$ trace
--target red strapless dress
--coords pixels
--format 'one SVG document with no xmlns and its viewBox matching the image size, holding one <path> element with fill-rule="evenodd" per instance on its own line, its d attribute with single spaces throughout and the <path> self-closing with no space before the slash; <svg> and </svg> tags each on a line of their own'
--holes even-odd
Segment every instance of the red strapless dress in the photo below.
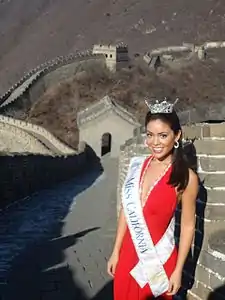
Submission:
<svg viewBox="0 0 225 300">
<path fill-rule="evenodd" d="M 171 171 L 171 166 L 154 187 L 149 195 L 145 205 L 143 209 L 143 213 L 150 233 L 154 244 L 158 242 L 166 230 L 175 212 L 177 200 L 175 188 L 167 184 Z M 130 274 L 130 272 L 135 266 L 139 260 L 128 229 L 127 229 L 123 240 L 120 252 L 119 262 L 118 262 L 114 278 L 114 300 L 146 300 L 155 299 L 148 284 L 141 288 Z M 170 257 L 164 265 L 165 272 L 166 272 L 169 279 L 176 265 L 177 257 L 177 249 L 175 248 Z M 141 179 L 149 162 L 150 156 L 144 162 L 141 174 Z M 173 298 L 165 294 L 157 298 L 160 299 L 170 300 Z"/>
</svg>

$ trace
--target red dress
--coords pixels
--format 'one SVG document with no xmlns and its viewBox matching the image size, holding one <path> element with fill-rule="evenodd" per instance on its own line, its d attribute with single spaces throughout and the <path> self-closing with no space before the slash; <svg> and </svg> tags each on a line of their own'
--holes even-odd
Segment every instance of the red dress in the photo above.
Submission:
<svg viewBox="0 0 225 300">
<path fill-rule="evenodd" d="M 149 195 L 145 205 L 143 209 L 143 213 L 150 233 L 153 241 L 154 245 L 158 242 L 167 228 L 169 223 L 175 212 L 177 201 L 175 188 L 167 184 L 171 171 L 171 166 L 154 187 Z M 130 274 L 130 272 L 135 266 L 139 260 L 131 238 L 129 230 L 127 228 L 121 247 L 119 260 L 114 277 L 114 300 L 146 300 L 155 299 L 148 284 L 141 288 Z M 169 279 L 176 265 L 177 257 L 177 250 L 175 247 L 170 257 L 164 265 L 164 269 Z M 149 164 L 150 157 L 144 161 L 141 173 L 141 178 L 142 178 L 144 171 Z M 167 295 L 163 295 L 157 299 L 171 300 L 173 298 Z"/>
</svg>

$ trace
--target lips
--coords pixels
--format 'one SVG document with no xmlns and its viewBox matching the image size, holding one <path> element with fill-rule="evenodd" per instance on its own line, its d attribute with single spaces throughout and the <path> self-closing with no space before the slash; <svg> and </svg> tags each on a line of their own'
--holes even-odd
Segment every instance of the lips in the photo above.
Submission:
<svg viewBox="0 0 225 300">
<path fill-rule="evenodd" d="M 162 147 L 157 147 L 159 148 L 153 148 L 153 151 L 156 153 L 160 153 L 164 150 L 163 149 Z"/>
</svg>

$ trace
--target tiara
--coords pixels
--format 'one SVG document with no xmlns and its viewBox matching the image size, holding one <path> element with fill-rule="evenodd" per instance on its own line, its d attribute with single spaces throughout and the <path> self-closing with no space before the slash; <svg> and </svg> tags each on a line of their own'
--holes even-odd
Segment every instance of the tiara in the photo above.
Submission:
<svg viewBox="0 0 225 300">
<path fill-rule="evenodd" d="M 173 111 L 173 109 L 176 103 L 178 102 L 179 98 L 176 98 L 175 102 L 173 104 L 169 102 L 167 102 L 167 98 L 165 98 L 165 100 L 161 102 L 158 101 L 160 100 L 156 100 L 154 104 L 149 103 L 149 101 L 146 97 L 145 102 L 146 104 L 152 114 L 161 113 L 172 113 Z"/>
</svg>

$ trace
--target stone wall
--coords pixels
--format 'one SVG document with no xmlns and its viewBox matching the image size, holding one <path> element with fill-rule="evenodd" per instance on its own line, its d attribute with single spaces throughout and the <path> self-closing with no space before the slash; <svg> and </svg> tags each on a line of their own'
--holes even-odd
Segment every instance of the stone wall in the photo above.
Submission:
<svg viewBox="0 0 225 300">
<path fill-rule="evenodd" d="M 0 204 L 0 208 L 7 206 L 14 202 L 27 196 L 36 191 L 50 187 L 61 182 L 80 175 L 91 168 L 98 168 L 101 172 L 101 167 L 100 160 L 89 146 L 83 143 L 80 147 L 78 154 L 63 156 L 56 156 L 28 154 L 27 153 L 21 154 L 16 153 L 9 155 L 0 154 L 0 163 L 1 167 L 0 172 L 0 191 L 1 197 Z"/>
<path fill-rule="evenodd" d="M 21 139 L 21 136 L 26 136 L 26 142 L 30 147 L 28 152 L 39 153 L 52 153 L 60 155 L 76 154 L 76 151 L 63 143 L 48 131 L 42 127 L 27 122 L 4 116 L 0 115 L 0 130 L 3 131 L 10 130 L 10 134 L 13 136 L 14 134 L 14 140 Z M 7 139 L 10 139 L 9 135 L 6 134 Z M 47 150 L 43 152 L 43 148 L 47 148 Z M 10 147 L 9 152 L 13 152 Z M 18 148 L 15 152 L 20 152 Z M 17 136 L 18 132 L 20 134 Z M 11 145 L 6 145 L 9 147 Z"/>
<path fill-rule="evenodd" d="M 155 60 L 152 59 L 155 57 L 163 57 L 164 55 L 164 58 L 170 59 L 171 57 L 170 55 L 174 56 L 172 55 L 180 54 L 178 55 L 184 54 L 188 57 L 192 56 L 197 53 L 197 57 L 201 60 L 205 59 L 207 54 L 208 50 L 213 49 L 217 49 L 224 48 L 225 46 L 225 41 L 214 41 L 212 42 L 206 42 L 200 45 L 196 45 L 192 43 L 183 43 L 182 45 L 178 46 L 170 46 L 162 47 L 158 48 L 146 53 L 143 58 L 144 60 L 150 67 L 155 65 Z"/>
<path fill-rule="evenodd" d="M 38 140 L 27 132 L 20 129 L 15 126 L 10 125 L 6 123 L 1 123 L 0 121 L 0 152 L 3 153 L 21 153 L 25 152 L 25 153 L 54 155 L 54 153 L 49 149 L 45 146 Z"/>
<path fill-rule="evenodd" d="M 81 68 L 85 68 L 86 65 L 92 63 L 99 63 L 105 65 L 105 57 L 100 54 L 92 54 L 92 50 L 89 50 L 84 52 L 72 54 L 64 57 L 60 57 L 39 66 L 25 75 L 0 98 L 0 112 L 11 116 L 15 111 L 15 102 L 16 104 L 16 113 L 19 114 L 19 108 L 27 104 L 31 104 L 37 101 L 42 94 L 49 88 L 54 85 L 62 81 L 72 77 Z M 22 110 L 24 110 L 24 106 Z"/>
<path fill-rule="evenodd" d="M 197 299 L 206 300 L 209 294 L 215 289 L 225 284 L 225 250 L 224 246 L 225 234 L 225 159 L 225 123 L 215 124 L 200 123 L 195 125 L 183 127 L 185 139 L 195 139 L 194 144 L 190 144 L 192 149 L 188 153 L 188 143 L 186 147 L 187 155 L 197 161 L 197 169 L 201 182 L 196 207 L 196 233 L 192 253 L 187 261 L 184 274 L 184 285 L 189 291 L 189 299 Z M 149 155 L 148 150 L 144 147 L 143 140 L 144 138 L 143 127 L 134 131 L 134 136 L 121 147 L 121 152 L 119 165 L 118 184 L 118 195 L 117 207 L 119 210 L 121 195 L 121 188 L 125 178 L 130 158 L 137 155 Z M 177 212 L 177 229 L 176 233 L 179 233 L 179 224 L 180 210 L 178 207 Z M 219 298 L 219 295 L 215 295 L 215 299 L 225 299 L 225 292 L 222 298 Z"/>
</svg>

